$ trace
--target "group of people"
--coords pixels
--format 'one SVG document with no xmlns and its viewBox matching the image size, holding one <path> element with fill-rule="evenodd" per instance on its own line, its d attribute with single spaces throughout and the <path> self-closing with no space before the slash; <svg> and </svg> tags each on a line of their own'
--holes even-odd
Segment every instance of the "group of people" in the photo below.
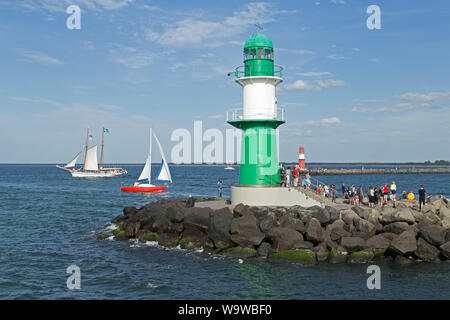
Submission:
<svg viewBox="0 0 450 320">
<path fill-rule="evenodd" d="M 298 165 L 294 166 L 292 170 L 291 171 L 291 167 L 287 167 L 286 169 L 282 163 L 280 167 L 281 181 L 281 186 L 284 187 L 288 187 L 292 186 L 297 187 L 299 184 L 300 173 L 300 169 Z"/>
</svg>

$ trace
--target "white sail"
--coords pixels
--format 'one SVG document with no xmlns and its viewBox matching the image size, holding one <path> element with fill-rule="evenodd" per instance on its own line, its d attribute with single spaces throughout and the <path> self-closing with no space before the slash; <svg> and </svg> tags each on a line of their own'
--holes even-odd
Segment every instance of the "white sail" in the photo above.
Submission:
<svg viewBox="0 0 450 320">
<path fill-rule="evenodd" d="M 97 145 L 88 149 L 86 153 L 85 166 L 85 170 L 94 171 L 98 171 L 97 149 Z"/>
<path fill-rule="evenodd" d="M 151 166 L 152 146 L 152 129 L 150 129 L 150 146 L 148 156 L 144 167 L 138 179 L 138 182 L 145 182 L 150 183 L 151 181 Z"/>
<path fill-rule="evenodd" d="M 81 153 L 81 150 L 71 161 L 64 166 L 64 168 L 71 168 L 75 166 L 78 159 Z"/>
<path fill-rule="evenodd" d="M 169 168 L 167 163 L 165 157 L 162 147 L 156 135 L 154 135 L 156 141 L 162 158 L 162 162 L 161 164 L 160 171 L 157 177 L 157 180 L 164 181 L 172 183 L 172 180 Z"/>
</svg>

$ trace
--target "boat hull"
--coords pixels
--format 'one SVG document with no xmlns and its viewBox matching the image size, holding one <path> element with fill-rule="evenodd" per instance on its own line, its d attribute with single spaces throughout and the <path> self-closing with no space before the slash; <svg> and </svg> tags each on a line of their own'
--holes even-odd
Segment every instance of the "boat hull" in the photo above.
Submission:
<svg viewBox="0 0 450 320">
<path fill-rule="evenodd" d="M 154 193 L 160 193 L 164 191 L 167 187 L 168 186 L 151 186 L 147 187 L 133 186 L 122 186 L 121 189 L 122 191 L 129 192 L 135 192 Z"/>
<path fill-rule="evenodd" d="M 113 177 L 123 175 L 127 173 L 126 171 L 113 171 L 87 172 L 75 171 L 71 171 L 71 173 L 72 177 L 85 178 L 89 178 L 89 177 L 93 178 L 102 177 Z"/>
</svg>

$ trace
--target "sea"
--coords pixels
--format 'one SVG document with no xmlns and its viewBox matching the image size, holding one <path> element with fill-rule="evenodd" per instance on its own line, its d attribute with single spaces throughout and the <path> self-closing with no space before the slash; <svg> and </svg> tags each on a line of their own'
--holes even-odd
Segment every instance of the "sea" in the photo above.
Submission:
<svg viewBox="0 0 450 320">
<path fill-rule="evenodd" d="M 351 264 L 304 266 L 293 263 L 276 263 L 259 260 L 247 260 L 218 256 L 211 257 L 200 251 L 186 251 L 178 248 L 166 249 L 153 242 L 141 243 L 135 241 L 97 240 L 97 236 L 109 228 L 108 223 L 121 213 L 125 206 L 142 206 L 153 201 L 183 197 L 190 195 L 211 197 L 217 195 L 217 179 L 223 179 L 225 197 L 230 195 L 230 186 L 237 183 L 239 170 L 224 170 L 224 166 L 171 166 L 173 184 L 169 186 L 166 193 L 152 194 L 125 193 L 120 190 L 121 183 L 131 183 L 139 174 L 143 165 L 122 165 L 128 172 L 127 176 L 94 179 L 72 178 L 69 173 L 58 169 L 53 165 L 24 165 L 2 164 L 0 171 L 0 299 L 295 299 L 448 299 L 450 292 L 450 263 L 420 263 L 404 266 L 387 261 L 371 263 L 380 266 L 380 289 L 368 289 L 367 282 L 370 275 L 367 264 Z M 325 183 L 334 183 L 338 187 L 343 183 L 367 186 L 396 182 L 399 192 L 412 190 L 416 193 L 421 183 L 428 193 L 450 195 L 450 174 L 423 174 L 381 175 L 353 175 L 316 177 Z M 70 266 L 79 267 L 80 288 L 74 289 L 67 285 L 72 275 Z M 153 172 L 158 171 L 155 164 Z"/>
</svg>

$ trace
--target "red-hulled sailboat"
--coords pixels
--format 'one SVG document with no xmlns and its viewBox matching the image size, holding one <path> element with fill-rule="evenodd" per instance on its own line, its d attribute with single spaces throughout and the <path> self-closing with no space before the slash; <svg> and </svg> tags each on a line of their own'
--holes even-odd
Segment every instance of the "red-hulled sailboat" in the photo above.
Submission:
<svg viewBox="0 0 450 320">
<path fill-rule="evenodd" d="M 172 183 L 172 180 L 169 168 L 167 163 L 165 157 L 162 147 L 156 135 L 152 134 L 152 129 L 150 129 L 150 147 L 148 156 L 144 167 L 138 179 L 134 184 L 122 185 L 120 190 L 127 192 L 135 192 L 156 193 L 160 193 L 164 191 L 167 187 L 168 183 Z M 162 159 L 160 170 L 157 176 L 156 180 L 161 181 L 166 183 L 166 185 L 162 186 L 158 186 L 151 184 L 151 167 L 152 145 L 152 141 L 153 135 L 158 146 Z"/>
</svg>

